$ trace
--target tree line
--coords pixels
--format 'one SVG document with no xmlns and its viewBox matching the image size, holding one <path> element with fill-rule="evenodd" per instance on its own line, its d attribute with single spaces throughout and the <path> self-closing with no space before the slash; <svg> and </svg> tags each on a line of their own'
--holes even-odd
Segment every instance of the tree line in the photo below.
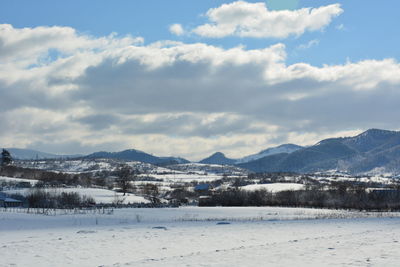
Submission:
<svg viewBox="0 0 400 267">
<path fill-rule="evenodd" d="M 296 207 L 330 208 L 337 209 L 351 209 L 366 210 L 389 211 L 400 210 L 400 188 L 371 189 L 369 190 L 364 186 L 342 182 L 332 184 L 329 188 L 314 186 L 307 187 L 303 190 L 288 190 L 274 193 L 266 190 L 261 190 L 249 191 L 238 189 L 233 189 L 217 192 L 199 202 L 199 206 L 273 206 Z"/>
</svg>

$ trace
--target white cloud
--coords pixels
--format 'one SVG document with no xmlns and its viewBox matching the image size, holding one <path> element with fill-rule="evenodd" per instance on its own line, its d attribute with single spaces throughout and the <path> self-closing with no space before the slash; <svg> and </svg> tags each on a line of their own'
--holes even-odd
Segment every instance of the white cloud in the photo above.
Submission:
<svg viewBox="0 0 400 267">
<path fill-rule="evenodd" d="M 298 47 L 297 45 L 297 49 L 301 50 L 305 50 L 315 46 L 319 45 L 319 42 L 321 42 L 317 39 L 312 39 L 314 40 L 310 40 L 308 43 L 299 45 Z"/>
<path fill-rule="evenodd" d="M 340 31 L 345 31 L 346 29 L 346 28 L 344 24 L 340 24 L 335 27 L 335 28 Z"/>
<path fill-rule="evenodd" d="M 313 31 L 320 30 L 330 24 L 333 18 L 341 14 L 343 11 L 339 4 L 334 4 L 317 8 L 304 8 L 296 10 L 283 10 L 277 11 L 269 10 L 264 2 L 254 3 L 250 3 L 243 1 L 238 1 L 228 4 L 224 4 L 219 7 L 208 10 L 205 16 L 209 19 L 210 23 L 198 26 L 192 31 L 196 34 L 204 37 L 219 38 L 230 36 L 262 38 L 285 38 L 291 35 L 299 36 L 308 31 Z"/>
<path fill-rule="evenodd" d="M 170 24 L 169 31 L 173 34 L 174 34 L 178 36 L 183 35 L 185 32 L 181 24 L 172 24 L 171 26 Z"/>
<path fill-rule="evenodd" d="M 28 146 L 61 153 L 86 152 L 102 149 L 112 150 L 135 148 L 161 155 L 171 154 L 199 158 L 215 150 L 222 150 L 232 157 L 255 152 L 268 146 L 288 142 L 302 142 L 308 144 L 319 141 L 322 137 L 374 127 L 379 128 L 398 129 L 399 125 L 395 123 L 400 115 L 398 100 L 400 96 L 400 64 L 394 59 L 370 60 L 318 67 L 303 62 L 287 65 L 285 45 L 278 44 L 262 49 L 247 50 L 243 47 L 225 49 L 201 43 L 191 44 L 165 41 L 147 45 L 141 44 L 140 38 L 112 36 L 97 38 L 77 33 L 72 28 L 47 27 L 44 31 L 52 34 L 43 34 L 44 28 L 16 29 L 8 25 L 4 26 L 0 32 L 2 43 L 0 47 L 0 124 L 5 130 L 0 133 L 3 146 Z M 48 60 L 41 60 L 50 56 L 52 49 L 58 49 L 64 55 Z"/>
</svg>

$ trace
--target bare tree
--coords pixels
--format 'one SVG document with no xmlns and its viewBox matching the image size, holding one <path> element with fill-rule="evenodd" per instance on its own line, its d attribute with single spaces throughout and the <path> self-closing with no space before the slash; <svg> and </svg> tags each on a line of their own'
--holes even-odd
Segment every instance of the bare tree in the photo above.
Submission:
<svg viewBox="0 0 400 267">
<path fill-rule="evenodd" d="M 134 181 L 135 177 L 136 177 L 136 173 L 132 168 L 127 165 L 122 165 L 117 171 L 117 177 L 118 175 L 117 182 L 118 186 L 121 190 L 122 191 L 124 196 L 132 187 L 132 186 L 131 182 Z"/>
<path fill-rule="evenodd" d="M 147 183 L 143 188 L 143 194 L 145 194 L 150 200 L 153 204 L 158 204 L 160 201 L 158 197 L 159 193 L 159 189 L 157 184 L 155 184 Z"/>
<path fill-rule="evenodd" d="M 112 203 L 113 205 L 118 207 L 120 205 L 125 201 L 125 198 L 124 197 L 119 195 L 116 193 L 115 192 L 113 201 Z"/>
</svg>

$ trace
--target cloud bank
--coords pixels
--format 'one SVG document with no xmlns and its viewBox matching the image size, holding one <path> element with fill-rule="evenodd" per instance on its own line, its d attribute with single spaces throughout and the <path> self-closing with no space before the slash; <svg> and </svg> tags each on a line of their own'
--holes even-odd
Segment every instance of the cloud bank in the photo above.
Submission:
<svg viewBox="0 0 400 267">
<path fill-rule="evenodd" d="M 351 134 L 373 127 L 396 129 L 400 125 L 394 125 L 400 114 L 398 102 L 400 95 L 400 65 L 395 59 L 371 60 L 319 67 L 304 63 L 286 64 L 286 46 L 280 43 L 261 49 L 248 50 L 242 47 L 227 49 L 201 43 L 189 44 L 167 41 L 145 45 L 140 37 L 110 35 L 100 38 L 82 34 L 70 27 L 43 27 L 19 29 L 9 25 L 0 25 L 0 123 L 3 129 L 0 133 L 3 147 L 28 147 L 61 153 L 84 153 L 103 149 L 112 151 L 129 148 L 135 148 L 161 155 L 177 155 L 196 160 L 216 150 L 222 150 L 232 157 L 253 153 L 272 145 L 288 142 L 303 144 L 310 144 L 328 136 Z"/>
</svg>

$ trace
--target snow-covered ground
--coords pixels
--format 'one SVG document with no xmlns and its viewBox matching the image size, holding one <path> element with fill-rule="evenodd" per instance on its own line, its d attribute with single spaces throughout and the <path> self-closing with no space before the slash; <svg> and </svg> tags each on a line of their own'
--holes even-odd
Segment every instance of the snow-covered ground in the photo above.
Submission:
<svg viewBox="0 0 400 267">
<path fill-rule="evenodd" d="M 206 182 L 212 181 L 223 178 L 222 177 L 222 175 L 214 174 L 198 174 L 179 173 L 175 174 L 156 174 L 152 175 L 152 177 L 166 181 L 171 182 L 193 182 L 191 181 Z"/>
<path fill-rule="evenodd" d="M 287 190 L 301 190 L 305 188 L 306 187 L 302 184 L 292 183 L 273 183 L 269 184 L 257 184 L 247 185 L 240 188 L 247 191 L 263 190 L 266 190 L 274 193 Z"/>
<path fill-rule="evenodd" d="M 17 182 L 15 183 L 22 182 L 27 182 L 31 184 L 32 186 L 36 184 L 38 181 L 39 180 L 30 179 L 14 178 L 10 177 L 0 176 L 0 182 L 4 181 L 5 182 Z"/>
<path fill-rule="evenodd" d="M 345 181 L 362 182 L 366 182 L 364 183 L 370 182 L 381 183 L 379 184 L 386 185 L 393 184 L 393 182 L 397 180 L 390 177 L 375 176 L 355 177 L 350 176 L 334 177 L 336 176 L 328 177 L 320 177 L 317 175 L 312 178 L 318 181 L 324 180 L 333 181 Z"/>
<path fill-rule="evenodd" d="M 22 213 L 0 212 L 0 266 L 294 266 L 400 266 L 400 218 L 390 218 L 385 214 L 380 214 L 381 218 L 373 218 L 377 214 L 313 209 L 271 208 L 206 208 L 188 207 L 172 209 L 127 209 L 115 210 L 112 215 L 100 214 L 88 214 L 48 216 Z M 349 219 L 311 219 L 325 217 L 345 217 Z"/>
</svg>

